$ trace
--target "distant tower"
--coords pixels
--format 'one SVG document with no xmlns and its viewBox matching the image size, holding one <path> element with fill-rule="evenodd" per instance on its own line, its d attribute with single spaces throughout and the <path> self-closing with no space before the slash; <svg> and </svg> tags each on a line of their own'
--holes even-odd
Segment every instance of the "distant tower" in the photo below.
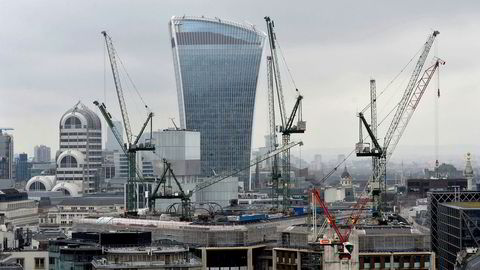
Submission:
<svg viewBox="0 0 480 270">
<path fill-rule="evenodd" d="M 474 174 L 473 169 L 471 163 L 471 154 L 469 153 L 467 153 L 465 159 L 466 157 L 466 164 L 464 172 L 464 175 L 467 179 L 467 189 L 470 190 L 476 190 L 476 184 L 474 181 Z"/>
<path fill-rule="evenodd" d="M 5 130 L 11 130 L 9 129 L 4 129 L 0 128 L 0 179 L 12 179 L 13 175 L 12 176 L 13 164 L 13 136 L 9 134 L 6 133 Z"/>
<path fill-rule="evenodd" d="M 352 178 L 347 169 L 346 165 L 345 164 L 344 170 L 341 175 L 341 183 L 342 187 L 351 187 L 352 185 Z"/>
<path fill-rule="evenodd" d="M 50 162 L 51 160 L 51 148 L 44 145 L 38 145 L 34 147 L 34 161 L 37 162 Z"/>
</svg>

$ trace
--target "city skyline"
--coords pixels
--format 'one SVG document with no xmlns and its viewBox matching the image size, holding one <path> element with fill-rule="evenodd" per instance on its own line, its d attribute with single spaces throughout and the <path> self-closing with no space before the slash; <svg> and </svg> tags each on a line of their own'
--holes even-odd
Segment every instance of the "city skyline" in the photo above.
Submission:
<svg viewBox="0 0 480 270">
<path fill-rule="evenodd" d="M 303 150 L 305 155 L 311 156 L 320 149 L 328 147 L 352 147 L 358 136 L 358 123 L 355 115 L 368 101 L 368 84 L 371 77 L 376 79 L 379 93 L 419 49 L 432 29 L 439 29 L 438 47 L 432 49 L 448 63 L 441 72 L 440 127 L 440 145 L 468 144 L 476 146 L 480 131 L 474 124 L 477 116 L 464 108 L 474 108 L 479 97 L 477 72 L 480 68 L 471 57 L 480 42 L 473 34 L 480 24 L 473 1 L 469 7 L 442 2 L 418 3 L 414 5 L 386 4 L 375 1 L 364 3 L 350 3 L 351 8 L 345 9 L 345 4 L 318 4 L 310 1 L 310 9 L 298 9 L 286 3 L 279 3 L 273 14 L 269 8 L 272 2 L 255 4 L 257 8 L 248 12 L 243 7 L 217 1 L 215 13 L 203 2 L 189 4 L 116 2 L 115 16 L 109 16 L 109 1 L 80 3 L 53 1 L 45 5 L 27 1 L 19 4 L 3 2 L 0 13 L 5 26 L 0 33 L 3 42 L 0 47 L 6 64 L 1 72 L 0 93 L 8 98 L 1 99 L 0 110 L 2 126 L 16 128 L 11 134 L 15 137 L 15 152 L 25 152 L 32 156 L 33 145 L 42 144 L 49 145 L 54 153 L 58 148 L 57 115 L 79 99 L 88 105 L 95 99 L 105 100 L 116 118 L 120 118 L 111 79 L 107 71 L 106 81 L 107 87 L 104 92 L 104 48 L 100 31 L 107 30 L 111 33 L 119 53 L 145 99 L 156 114 L 154 125 L 158 130 L 171 126 L 170 116 L 179 120 L 174 75 L 167 24 L 171 16 L 177 14 L 216 16 L 241 22 L 251 22 L 259 29 L 265 31 L 263 16 L 269 15 L 275 20 L 281 46 L 296 83 L 304 96 L 304 118 L 308 123 L 308 132 L 301 138 L 305 143 Z M 434 82 L 428 90 L 399 145 L 398 150 L 407 145 L 434 145 Z M 265 63 L 261 63 L 254 120 L 253 148 L 262 146 L 267 124 Z M 385 93 L 385 99 L 379 99 L 379 119 L 391 106 L 392 91 L 396 92 L 395 100 L 404 88 L 397 86 Z M 145 116 L 133 97 L 128 104 L 131 111 L 132 125 L 138 127 Z M 287 107 L 293 106 L 294 90 L 286 83 L 285 88 Z M 141 19 L 126 23 L 130 13 L 142 14 Z M 283 77 L 287 83 L 288 72 L 282 72 Z M 410 76 L 406 70 L 402 77 Z M 40 65 L 31 65 L 32 60 Z"/>
</svg>

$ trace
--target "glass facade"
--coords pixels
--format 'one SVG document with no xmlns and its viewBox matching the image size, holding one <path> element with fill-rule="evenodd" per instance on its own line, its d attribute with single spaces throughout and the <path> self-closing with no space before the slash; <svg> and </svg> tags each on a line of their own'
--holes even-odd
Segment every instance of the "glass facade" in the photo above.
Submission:
<svg viewBox="0 0 480 270">
<path fill-rule="evenodd" d="M 170 22 L 171 41 L 176 78 L 180 115 L 180 120 L 182 128 L 200 131 L 201 141 L 201 147 L 202 175 L 208 176 L 217 173 L 243 168 L 247 166 L 250 161 L 252 129 L 255 99 L 258 76 L 264 42 L 266 35 L 252 26 L 243 25 L 218 19 L 214 19 L 191 17 L 173 17 Z M 240 175 L 240 179 L 247 185 L 248 171 Z"/>
</svg>

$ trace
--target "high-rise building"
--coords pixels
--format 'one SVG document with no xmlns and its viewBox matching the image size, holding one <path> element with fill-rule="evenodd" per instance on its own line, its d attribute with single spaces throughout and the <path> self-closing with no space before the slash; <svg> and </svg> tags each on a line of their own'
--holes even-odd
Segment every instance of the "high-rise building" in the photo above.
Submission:
<svg viewBox="0 0 480 270">
<path fill-rule="evenodd" d="M 63 186 L 58 188 L 67 193 L 75 192 L 84 193 L 89 193 L 97 191 L 100 176 L 98 171 L 102 163 L 102 137 L 101 122 L 97 114 L 84 105 L 79 101 L 74 107 L 66 112 L 61 118 L 59 127 L 60 129 L 60 153 L 57 158 L 57 181 L 61 181 Z M 80 187 L 80 190 L 75 190 L 75 186 Z"/>
<path fill-rule="evenodd" d="M 30 165 L 31 165 L 28 161 L 28 155 L 25 153 L 21 153 L 16 160 L 16 170 L 15 179 L 18 181 L 25 181 L 29 180 L 31 176 L 30 173 Z"/>
<path fill-rule="evenodd" d="M 431 250 L 437 254 L 437 259 L 436 263 L 437 269 L 453 269 L 451 263 L 453 259 L 451 255 L 455 256 L 458 250 L 454 250 L 450 244 L 444 241 L 452 241 L 453 246 L 460 247 L 466 247 L 465 245 L 458 243 L 458 236 L 461 229 L 458 225 L 459 219 L 458 213 L 448 209 L 448 204 L 452 202 L 457 203 L 467 202 L 467 207 L 469 204 L 477 206 L 477 205 L 480 200 L 480 192 L 476 191 L 459 191 L 438 191 L 428 193 L 428 203 L 430 218 Z M 447 228 L 448 228 L 447 235 L 448 233 L 451 240 L 445 240 L 445 233 L 441 232 Z M 477 220 L 473 221 L 470 219 L 470 223 L 477 224 Z M 465 238 L 472 237 L 468 234 L 464 234 Z M 462 216 L 469 219 L 469 216 Z M 480 241 L 478 238 L 474 241 Z M 479 237 L 477 233 L 475 237 Z M 451 231 L 453 229 L 456 231 Z"/>
<path fill-rule="evenodd" d="M 201 135 L 201 173 L 205 176 L 246 167 L 250 161 L 253 117 L 258 76 L 264 42 L 266 35 L 251 25 L 241 24 L 216 18 L 181 16 L 172 18 L 169 24 L 177 88 L 180 116 L 180 123 L 182 128 L 199 131 Z M 247 185 L 249 172 L 245 170 L 239 178 Z"/>
<path fill-rule="evenodd" d="M 13 175 L 12 173 L 13 169 L 13 136 L 0 129 L 0 179 L 12 179 Z"/>
<path fill-rule="evenodd" d="M 478 224 L 480 223 L 480 202 L 468 202 L 455 201 L 438 204 L 438 245 L 439 269 L 457 269 L 455 266 L 460 252 L 469 248 L 478 248 L 478 243 L 480 239 Z"/>
<path fill-rule="evenodd" d="M 38 145 L 34 147 L 34 162 L 44 163 L 45 162 L 50 162 L 51 160 L 51 148 L 47 146 L 43 145 Z"/>
<path fill-rule="evenodd" d="M 105 146 L 105 150 L 110 151 L 122 151 L 121 147 L 117 140 L 110 127 L 107 127 L 107 136 Z M 116 127 L 119 132 L 120 137 L 121 135 L 122 143 L 123 141 L 123 126 L 121 122 L 119 121 L 113 121 L 114 126 Z"/>
</svg>

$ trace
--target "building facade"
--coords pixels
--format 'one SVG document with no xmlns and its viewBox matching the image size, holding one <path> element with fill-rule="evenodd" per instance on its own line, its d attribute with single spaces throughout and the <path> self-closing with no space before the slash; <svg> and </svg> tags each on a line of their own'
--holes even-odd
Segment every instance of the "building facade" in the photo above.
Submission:
<svg viewBox="0 0 480 270">
<path fill-rule="evenodd" d="M 51 160 L 51 148 L 47 146 L 43 145 L 38 145 L 34 147 L 34 162 L 44 163 L 52 161 Z"/>
<path fill-rule="evenodd" d="M 253 117 L 258 75 L 264 42 L 266 35 L 251 25 L 246 25 L 214 18 L 181 16 L 172 18 L 169 24 L 170 30 L 180 115 L 180 123 L 182 128 L 199 131 L 201 135 L 201 165 L 202 175 L 208 176 L 225 171 L 230 171 L 246 167 L 250 161 Z M 241 174 L 241 179 L 247 185 L 249 176 L 248 171 Z"/>
<path fill-rule="evenodd" d="M 12 179 L 13 175 L 13 136 L 0 129 L 0 179 Z"/>
<path fill-rule="evenodd" d="M 15 179 L 18 181 L 26 181 L 30 179 L 30 169 L 31 165 L 28 161 L 28 155 L 25 153 L 21 153 L 16 160 L 16 168 Z"/>
<path fill-rule="evenodd" d="M 64 186 L 56 188 L 71 194 L 74 185 L 79 187 L 78 193 L 91 193 L 97 191 L 101 177 L 98 173 L 102 163 L 102 130 L 100 118 L 91 110 L 79 101 L 74 107 L 69 110 L 62 116 L 59 124 L 60 134 L 60 139 L 59 143 L 60 153 L 57 158 L 57 180 L 62 182 Z"/>
<path fill-rule="evenodd" d="M 28 196 L 26 192 L 20 192 L 15 189 L 2 189 L 0 192 L 0 217 L 1 221 L 0 224 L 9 224 L 14 227 L 19 227 L 33 225 L 31 226 L 38 225 L 38 207 L 35 201 L 28 199 Z"/>
<path fill-rule="evenodd" d="M 438 208 L 438 245 L 439 269 L 454 269 L 459 252 L 471 248 L 478 248 L 478 243 L 480 240 L 480 227 L 476 224 L 480 224 L 480 202 L 454 202 L 441 203 Z"/>
<path fill-rule="evenodd" d="M 450 191 L 443 192 L 432 192 L 428 193 L 428 211 L 430 214 L 430 223 L 431 245 L 431 250 L 437 254 L 437 258 L 436 263 L 437 269 L 449 269 L 445 267 L 445 261 L 450 259 L 443 254 L 442 255 L 441 249 L 442 249 L 440 237 L 442 228 L 441 222 L 442 210 L 440 209 L 441 205 L 445 203 L 456 202 L 480 202 L 480 192 L 472 191 L 464 191 L 460 192 Z"/>
<path fill-rule="evenodd" d="M 454 189 L 461 190 L 466 190 L 468 185 L 466 178 L 451 178 L 447 179 L 407 179 L 407 195 L 414 195 L 420 198 L 425 198 L 428 192 L 433 191 L 443 191 L 456 190 Z"/>
</svg>

